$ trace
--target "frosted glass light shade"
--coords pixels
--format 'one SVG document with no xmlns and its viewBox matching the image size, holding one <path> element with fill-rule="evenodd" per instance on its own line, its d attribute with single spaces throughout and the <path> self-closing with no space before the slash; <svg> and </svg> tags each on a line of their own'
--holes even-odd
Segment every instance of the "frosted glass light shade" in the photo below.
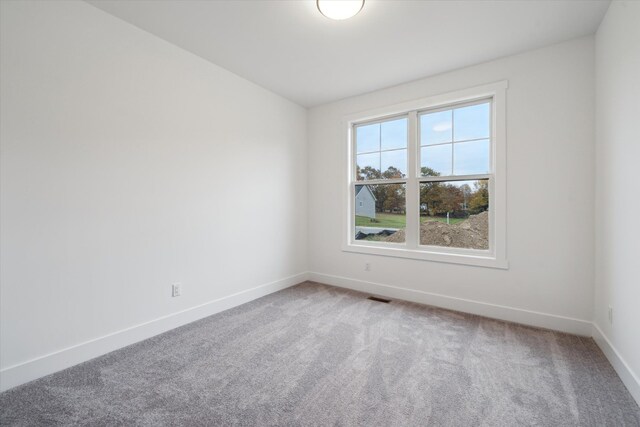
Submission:
<svg viewBox="0 0 640 427">
<path fill-rule="evenodd" d="M 363 8 L 364 0 L 317 0 L 317 6 L 319 11 L 325 16 L 334 20 L 344 20 L 354 16 Z"/>
</svg>

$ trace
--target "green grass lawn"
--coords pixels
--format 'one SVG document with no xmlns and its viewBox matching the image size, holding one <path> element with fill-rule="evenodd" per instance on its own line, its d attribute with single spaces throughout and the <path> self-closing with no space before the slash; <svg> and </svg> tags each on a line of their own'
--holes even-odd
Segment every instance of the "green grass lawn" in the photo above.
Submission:
<svg viewBox="0 0 640 427">
<path fill-rule="evenodd" d="M 395 229 L 405 228 L 406 224 L 406 216 L 402 214 L 380 213 L 376 213 L 376 222 L 373 222 L 370 218 L 361 216 L 356 216 L 356 226 L 368 227 L 391 228 L 397 228 Z"/>
<path fill-rule="evenodd" d="M 439 222 L 446 223 L 447 221 L 446 217 L 430 217 L 422 216 L 421 219 L 421 223 L 427 222 L 430 221 L 434 221 Z M 453 224 L 457 224 L 465 220 L 465 218 L 450 218 L 449 223 L 453 225 Z"/>
<path fill-rule="evenodd" d="M 406 216 L 402 214 L 380 213 L 376 213 L 376 222 L 372 222 L 370 218 L 361 216 L 356 216 L 356 226 L 369 227 L 390 228 L 394 228 L 398 229 L 406 227 Z M 446 217 L 430 217 L 422 216 L 420 219 L 421 223 L 429 221 L 434 221 L 446 223 Z M 450 218 L 450 224 L 457 224 L 465 220 L 464 218 Z"/>
</svg>

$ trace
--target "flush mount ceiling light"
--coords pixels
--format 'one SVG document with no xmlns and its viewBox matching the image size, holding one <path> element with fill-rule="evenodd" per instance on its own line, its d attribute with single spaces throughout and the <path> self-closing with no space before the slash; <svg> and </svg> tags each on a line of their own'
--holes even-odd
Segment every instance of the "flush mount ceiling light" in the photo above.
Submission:
<svg viewBox="0 0 640 427">
<path fill-rule="evenodd" d="M 335 20 L 344 20 L 355 16 L 363 8 L 364 0 L 316 0 L 318 10 L 326 17 Z"/>
</svg>

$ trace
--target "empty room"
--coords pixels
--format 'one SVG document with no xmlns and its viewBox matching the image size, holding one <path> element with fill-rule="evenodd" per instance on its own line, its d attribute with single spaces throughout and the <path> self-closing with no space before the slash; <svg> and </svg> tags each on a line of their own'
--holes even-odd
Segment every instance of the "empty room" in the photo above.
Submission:
<svg viewBox="0 0 640 427">
<path fill-rule="evenodd" d="M 0 426 L 640 426 L 640 199 L 636 174 L 640 151 L 640 0 L 0 0 Z"/>
</svg>

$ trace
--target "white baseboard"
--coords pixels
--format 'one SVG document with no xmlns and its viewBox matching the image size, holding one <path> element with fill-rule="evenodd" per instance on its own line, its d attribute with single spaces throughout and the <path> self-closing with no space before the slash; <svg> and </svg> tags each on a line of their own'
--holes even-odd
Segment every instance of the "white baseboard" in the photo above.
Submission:
<svg viewBox="0 0 640 427">
<path fill-rule="evenodd" d="M 307 280 L 307 273 L 301 273 L 289 277 L 259 286 L 224 297 L 181 311 L 174 313 L 100 337 L 18 364 L 0 370 L 0 392 L 86 361 L 189 323 L 248 302 Z"/>
<path fill-rule="evenodd" d="M 386 297 L 405 300 L 487 317 L 584 336 L 592 337 L 603 352 L 635 400 L 640 406 L 640 377 L 634 372 L 595 322 L 493 304 L 432 293 L 385 284 L 366 281 L 314 272 L 308 272 L 308 280 Z"/>
<path fill-rule="evenodd" d="M 577 319 L 545 313 L 521 309 L 432 293 L 384 284 L 365 281 L 314 272 L 309 272 L 308 279 L 317 282 L 387 297 L 416 302 L 462 312 L 548 329 L 584 336 L 592 336 L 592 325 L 591 321 Z"/>
<path fill-rule="evenodd" d="M 592 336 L 611 364 L 631 394 L 640 406 L 640 377 L 634 373 L 630 366 L 626 362 L 604 333 L 594 321 L 593 324 Z"/>
<path fill-rule="evenodd" d="M 448 296 L 383 284 L 312 272 L 299 274 L 243 291 L 113 333 L 0 370 L 0 392 L 56 372 L 192 322 L 251 301 L 274 292 L 287 288 L 304 281 L 309 280 L 387 297 L 400 299 L 493 318 L 585 336 L 592 336 L 612 365 L 636 401 L 640 404 L 640 379 L 631 369 L 598 326 L 594 323 L 588 321 Z"/>
<path fill-rule="evenodd" d="M 635 400 L 640 406 L 640 378 L 632 370 L 599 327 L 594 322 L 550 314 L 459 298 L 389 285 L 359 280 L 314 272 L 308 272 L 308 280 L 367 293 L 425 304 L 467 313 L 553 330 L 584 336 L 592 337 L 603 352 Z"/>
</svg>

